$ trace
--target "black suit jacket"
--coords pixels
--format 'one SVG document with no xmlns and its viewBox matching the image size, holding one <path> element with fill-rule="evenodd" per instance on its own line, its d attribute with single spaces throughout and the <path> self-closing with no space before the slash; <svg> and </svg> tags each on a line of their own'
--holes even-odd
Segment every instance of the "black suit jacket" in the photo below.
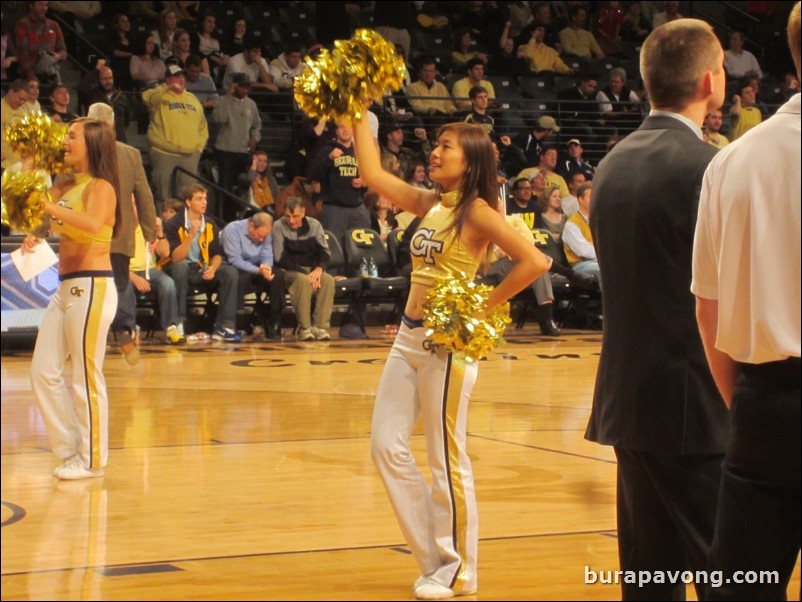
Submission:
<svg viewBox="0 0 802 602">
<path fill-rule="evenodd" d="M 623 448 L 676 455 L 722 453 L 727 438 L 727 411 L 709 369 L 695 319 L 695 299 L 690 291 L 692 248 L 703 173 L 718 149 L 696 137 L 686 125 L 669 116 L 653 116 L 646 119 L 639 129 L 620 142 L 600 164 L 593 181 L 590 222 L 601 272 L 604 294 L 604 333 L 592 412 L 586 434 L 586 439 Z"/>
</svg>

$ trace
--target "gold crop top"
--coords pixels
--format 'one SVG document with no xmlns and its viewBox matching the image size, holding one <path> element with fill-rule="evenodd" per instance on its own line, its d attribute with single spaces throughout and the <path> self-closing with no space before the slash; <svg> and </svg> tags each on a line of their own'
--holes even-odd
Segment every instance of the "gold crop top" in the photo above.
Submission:
<svg viewBox="0 0 802 602">
<path fill-rule="evenodd" d="M 479 260 L 473 257 L 455 235 L 454 229 L 447 231 L 452 222 L 454 209 L 460 197 L 459 190 L 441 194 L 440 202 L 429 210 L 411 239 L 410 248 L 412 263 L 411 281 L 429 286 L 433 286 L 438 278 L 450 273 L 464 273 L 470 279 L 474 278 L 479 266 Z"/>
<path fill-rule="evenodd" d="M 104 224 L 98 233 L 91 233 L 76 227 L 54 219 L 51 223 L 52 230 L 66 239 L 79 243 L 111 243 L 113 228 Z M 76 184 L 68 190 L 58 204 L 68 209 L 78 212 L 85 213 L 86 209 L 82 200 L 84 191 L 93 178 L 87 173 L 76 174 Z"/>
</svg>

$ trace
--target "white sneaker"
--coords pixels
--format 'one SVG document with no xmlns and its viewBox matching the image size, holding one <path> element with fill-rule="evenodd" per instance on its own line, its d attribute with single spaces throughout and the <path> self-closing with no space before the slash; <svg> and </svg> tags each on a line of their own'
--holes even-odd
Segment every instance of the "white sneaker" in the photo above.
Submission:
<svg viewBox="0 0 802 602">
<path fill-rule="evenodd" d="M 176 327 L 177 331 L 180 336 L 185 336 L 184 327 L 184 323 L 179 321 L 176 325 Z"/>
<path fill-rule="evenodd" d="M 61 466 L 55 469 L 53 473 L 55 477 L 64 480 L 75 480 L 105 476 L 103 469 L 99 469 L 91 470 L 85 467 L 79 455 L 76 454 Z"/>
<path fill-rule="evenodd" d="M 331 339 L 330 335 L 326 329 L 313 327 L 311 330 L 316 340 L 321 341 L 327 341 Z"/>
<path fill-rule="evenodd" d="M 416 581 L 413 587 L 414 595 L 416 599 L 429 600 L 436 600 L 447 599 L 459 596 L 470 595 L 474 594 L 477 590 L 464 590 L 459 593 L 455 593 L 452 589 L 441 584 L 432 578 L 425 576 L 421 576 Z"/>
<path fill-rule="evenodd" d="M 53 476 L 57 476 L 56 472 L 63 467 L 64 467 L 72 462 L 77 456 L 77 454 L 73 454 L 73 455 L 63 459 L 60 465 L 53 470 Z"/>
<path fill-rule="evenodd" d="M 301 341 L 315 341 L 315 336 L 314 332 L 312 328 L 306 329 L 301 329 L 298 334 L 298 339 Z"/>
</svg>

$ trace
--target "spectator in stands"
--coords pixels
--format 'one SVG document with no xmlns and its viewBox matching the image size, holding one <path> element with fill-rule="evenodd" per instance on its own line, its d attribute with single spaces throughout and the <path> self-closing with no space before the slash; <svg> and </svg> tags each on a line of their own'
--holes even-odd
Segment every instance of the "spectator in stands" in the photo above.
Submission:
<svg viewBox="0 0 802 602">
<path fill-rule="evenodd" d="M 566 217 L 570 217 L 578 211 L 579 205 L 577 196 L 578 188 L 586 183 L 585 175 L 580 171 L 574 171 L 565 176 L 566 181 L 569 191 L 568 195 L 562 196 L 560 205 L 562 212 Z"/>
<path fill-rule="evenodd" d="M 219 185 L 227 191 L 232 191 L 237 183 L 238 175 L 246 171 L 251 159 L 250 155 L 261 138 L 262 121 L 256 104 L 248 95 L 251 84 L 246 73 L 235 73 L 225 94 L 216 103 L 213 110 L 213 119 L 219 128 L 215 142 L 215 153 L 218 165 Z M 227 222 L 233 220 L 240 207 L 230 202 L 225 202 L 223 214 Z"/>
<path fill-rule="evenodd" d="M 318 216 L 323 202 L 319 200 L 320 190 L 320 182 L 301 176 L 296 176 L 290 184 L 279 191 L 276 197 L 275 209 L 277 216 L 283 216 L 285 211 L 287 201 L 291 198 L 296 198 L 300 200 L 304 208 L 305 215 L 309 217 L 314 217 Z"/>
<path fill-rule="evenodd" d="M 123 13 L 116 13 L 112 20 L 112 31 L 109 37 L 109 46 L 111 50 L 110 66 L 115 74 L 118 85 L 125 91 L 131 91 L 133 83 L 130 74 L 130 65 L 131 59 L 134 55 L 134 44 L 130 38 L 131 23 L 127 15 Z"/>
<path fill-rule="evenodd" d="M 652 21 L 652 29 L 655 29 L 661 25 L 665 24 L 667 22 L 683 18 L 683 16 L 678 11 L 679 2 L 675 1 L 666 1 L 664 4 L 664 11 L 655 14 Z"/>
<path fill-rule="evenodd" d="M 159 261 L 169 256 L 169 245 L 164 235 L 162 219 L 156 217 L 156 232 L 157 240 L 149 245 L 143 236 L 141 227 L 137 225 L 134 233 L 135 243 L 135 251 L 130 263 L 128 286 L 119 303 L 126 306 L 126 312 L 136 316 L 137 294 L 155 293 L 158 305 L 160 325 L 165 334 L 167 344 L 178 345 L 186 343 L 186 338 L 178 328 L 178 305 L 176 285 L 173 279 L 156 267 Z"/>
<path fill-rule="evenodd" d="M 707 114 L 705 119 L 703 128 L 706 141 L 721 149 L 728 145 L 729 141 L 720 131 L 723 121 L 723 115 L 721 109 L 717 109 Z"/>
<path fill-rule="evenodd" d="M 466 65 L 467 76 L 455 82 L 452 87 L 452 97 L 458 110 L 470 110 L 472 103 L 468 100 L 470 89 L 480 85 L 486 90 L 488 98 L 492 101 L 495 97 L 495 91 L 491 82 L 483 79 L 485 70 L 485 62 L 479 58 L 473 58 L 468 61 Z"/>
<path fill-rule="evenodd" d="M 544 74 L 548 73 L 571 74 L 573 70 L 565 64 L 559 56 L 556 50 L 544 44 L 545 28 L 542 24 L 535 24 L 532 29 L 532 37 L 527 44 L 520 46 L 518 50 L 518 56 L 522 58 L 526 58 L 531 72 Z"/>
<path fill-rule="evenodd" d="M 160 12 L 158 22 L 158 28 L 151 32 L 156 43 L 156 50 L 159 57 L 164 61 L 173 54 L 173 42 L 178 23 L 176 11 L 170 8 L 166 8 Z"/>
<path fill-rule="evenodd" d="M 353 133 L 350 126 L 345 122 L 337 125 L 335 141 L 320 150 L 310 173 L 313 179 L 320 182 L 323 205 L 320 215 L 320 220 L 324 227 L 340 239 L 347 230 L 353 228 L 370 228 L 370 216 L 363 199 L 363 186 L 355 156 L 353 142 Z"/>
<path fill-rule="evenodd" d="M 493 118 L 488 113 L 489 100 L 487 90 L 482 86 L 474 86 L 469 92 L 472 111 L 465 117 L 464 121 L 478 125 L 484 128 L 491 137 L 493 137 L 495 124 Z"/>
<path fill-rule="evenodd" d="M 547 270 L 529 285 L 537 303 L 538 309 L 537 313 L 541 334 L 547 336 L 560 336 L 561 332 L 554 321 L 553 307 L 554 299 L 551 277 Z M 505 252 L 495 245 L 492 245 L 492 250 L 489 254 L 489 263 L 485 277 L 486 283 L 496 286 L 508 275 L 516 264 Z M 504 215 L 504 206 L 499 204 L 498 209 L 510 226 L 530 244 L 534 245 L 535 241 L 532 228 L 527 225 L 520 214 L 514 214 Z"/>
<path fill-rule="evenodd" d="M 611 1 L 603 3 L 596 17 L 596 39 L 605 55 L 619 55 L 622 49 L 621 44 L 621 30 L 625 19 L 624 12 L 618 1 Z"/>
<path fill-rule="evenodd" d="M 574 86 L 558 92 L 557 96 L 564 126 L 568 135 L 574 135 L 581 139 L 592 140 L 594 135 L 593 127 L 599 124 L 599 115 L 595 101 L 598 82 L 598 78 L 595 73 L 585 72 L 580 77 L 580 81 Z"/>
<path fill-rule="evenodd" d="M 0 34 L 0 80 L 5 82 L 11 79 L 15 79 L 18 69 L 18 62 L 13 32 L 13 24 L 10 19 L 6 19 L 4 13 L 0 9 L 0 28 L 2 28 L 2 34 Z"/>
<path fill-rule="evenodd" d="M 176 198 L 171 198 L 164 201 L 162 205 L 161 219 L 163 224 L 170 220 L 178 213 L 183 211 L 184 207 L 184 203 L 180 200 Z M 169 260 L 163 263 L 169 263 Z"/>
<path fill-rule="evenodd" d="M 267 213 L 259 212 L 248 218 L 232 222 L 225 226 L 219 235 L 225 252 L 226 262 L 236 268 L 238 274 L 237 297 L 237 309 L 244 309 L 244 299 L 247 293 L 254 290 L 258 292 L 266 291 L 269 301 L 269 316 L 260 316 L 265 323 L 267 336 L 271 339 L 281 339 L 281 314 L 285 304 L 285 288 L 282 270 L 274 269 L 273 242 L 273 217 Z"/>
<path fill-rule="evenodd" d="M 275 180 L 270 170 L 268 153 L 263 150 L 254 150 L 251 155 L 251 163 L 248 171 L 239 175 L 238 180 L 238 186 L 244 200 L 253 207 L 270 213 L 274 216 L 280 216 L 284 214 L 276 208 L 275 199 L 278 193 L 278 188 Z"/>
<path fill-rule="evenodd" d="M 590 211 L 592 188 L 588 183 L 578 189 L 577 195 L 579 203 L 579 210 L 566 222 L 563 234 L 563 240 L 565 253 L 570 265 L 575 271 L 592 275 L 601 285 L 599 267 L 593 242 L 592 234 L 588 223 Z"/>
<path fill-rule="evenodd" d="M 29 13 L 17 22 L 15 28 L 15 44 L 19 66 L 22 75 L 27 78 L 38 76 L 44 81 L 50 83 L 61 83 L 59 63 L 67 59 L 67 51 L 63 34 L 58 24 L 54 21 L 46 18 L 48 7 L 48 1 L 28 2 Z"/>
<path fill-rule="evenodd" d="M 317 156 L 321 149 L 333 142 L 336 138 L 336 124 L 330 121 L 326 117 L 311 119 L 307 117 L 301 122 L 299 129 L 298 138 L 300 150 L 304 157 L 304 166 L 302 175 L 308 176 Z M 309 215 L 317 218 L 318 216 Z"/>
<path fill-rule="evenodd" d="M 335 289 L 334 278 L 324 271 L 329 263 L 330 254 L 321 223 L 315 219 L 306 216 L 303 201 L 297 198 L 288 198 L 283 217 L 275 222 L 273 233 L 274 264 L 284 270 L 285 282 L 294 307 L 299 330 L 298 337 L 300 341 L 329 340 L 330 336 L 327 330 L 329 328 Z M 317 296 L 313 316 L 311 310 L 312 295 Z"/>
<path fill-rule="evenodd" d="M 192 93 L 197 97 L 204 109 L 213 109 L 219 97 L 217 93 L 217 89 L 211 76 L 202 72 L 202 61 L 200 56 L 192 54 L 186 59 L 185 66 L 185 84 L 186 90 Z"/>
<path fill-rule="evenodd" d="M 620 128 L 625 130 L 632 130 L 637 128 L 640 122 L 640 99 L 634 90 L 630 90 L 626 85 L 626 72 L 623 68 L 617 67 L 610 70 L 608 86 L 599 91 L 596 96 L 602 121 L 605 125 Z"/>
<path fill-rule="evenodd" d="M 572 138 L 566 143 L 568 158 L 558 164 L 556 171 L 560 175 L 568 182 L 570 174 L 577 173 L 582 173 L 586 180 L 591 181 L 595 171 L 594 167 L 587 161 L 583 157 L 583 148 L 580 140 L 576 138 Z"/>
<path fill-rule="evenodd" d="M 763 119 L 767 119 L 770 115 L 768 107 L 762 100 L 760 95 L 761 81 L 760 77 L 753 71 L 748 71 L 744 78 L 744 82 L 748 83 L 753 89 L 755 96 L 755 105 L 760 111 Z"/>
<path fill-rule="evenodd" d="M 126 129 L 131 120 L 132 114 L 127 96 L 118 88 L 114 84 L 114 74 L 108 66 L 103 65 L 86 76 L 79 86 L 79 95 L 82 105 L 87 108 L 92 104 L 99 102 L 109 105 L 113 108 L 116 140 L 126 143 L 127 139 Z"/>
<path fill-rule="evenodd" d="M 268 64 L 262 56 L 261 44 L 254 38 L 249 36 L 245 38 L 243 52 L 233 56 L 229 60 L 223 82 L 226 87 L 230 86 L 233 81 L 234 74 L 241 73 L 246 74 L 253 88 L 260 90 L 279 91 L 270 73 Z"/>
<path fill-rule="evenodd" d="M 198 19 L 200 6 L 201 4 L 200 0 L 176 0 L 170 3 L 175 7 L 177 18 L 179 22 L 193 22 Z"/>
<path fill-rule="evenodd" d="M 175 282 L 178 302 L 178 332 L 184 335 L 184 324 L 187 318 L 187 298 L 189 286 L 217 286 L 218 310 L 212 335 L 212 339 L 235 343 L 241 341 L 241 336 L 235 330 L 237 302 L 237 270 L 232 266 L 223 263 L 223 249 L 220 243 L 218 224 L 206 214 L 207 202 L 206 189 L 198 184 L 188 184 L 181 189 L 186 208 L 163 226 L 170 249 L 171 262 L 164 269 Z"/>
<path fill-rule="evenodd" d="M 200 156 L 208 138 L 208 128 L 202 105 L 196 96 L 185 89 L 185 79 L 183 70 L 178 65 L 170 65 L 167 69 L 165 83 L 144 92 L 142 98 L 150 114 L 150 123 L 147 134 L 153 171 L 152 178 L 157 198 L 161 200 L 171 197 L 171 177 L 175 168 L 180 167 L 192 174 L 197 173 Z M 181 187 L 181 181 L 187 177 L 178 172 L 176 186 Z"/>
<path fill-rule="evenodd" d="M 381 147 L 381 151 L 382 157 L 389 155 L 394 156 L 398 161 L 400 168 L 402 174 L 406 174 L 412 163 L 420 162 L 427 163 L 431 147 L 424 128 L 416 128 L 414 133 L 416 141 L 416 151 L 404 145 L 404 130 L 400 123 L 392 123 L 383 128 L 383 135 L 384 143 Z"/>
<path fill-rule="evenodd" d="M 177 29 L 174 34 L 173 39 L 173 50 L 166 63 L 175 63 L 185 68 L 188 57 L 191 56 L 191 44 L 190 33 L 183 29 Z M 207 75 L 211 74 L 207 59 L 202 58 L 201 61 L 202 72 Z"/>
<path fill-rule="evenodd" d="M 419 80 L 408 86 L 405 92 L 416 115 L 421 115 L 429 130 L 447 121 L 446 117 L 452 115 L 456 111 L 456 107 L 450 98 L 450 94 L 444 84 L 436 81 L 437 69 L 437 64 L 434 58 L 430 56 L 422 57 L 419 73 Z"/>
<path fill-rule="evenodd" d="M 387 239 L 391 232 L 398 227 L 398 223 L 395 217 L 394 207 L 391 201 L 385 197 L 375 192 L 368 192 L 365 196 L 366 201 L 369 205 L 370 209 L 370 217 L 371 223 L 370 228 L 379 234 L 382 241 L 386 246 Z"/>
<path fill-rule="evenodd" d="M 133 46 L 134 50 L 133 54 L 130 60 L 129 72 L 132 80 L 136 88 L 140 90 L 145 90 L 151 85 L 164 79 L 166 67 L 165 63 L 158 55 L 156 48 L 155 37 L 151 34 L 147 34 L 136 41 Z"/>
<path fill-rule="evenodd" d="M 517 51 L 518 47 L 509 32 L 511 23 L 506 21 L 499 40 L 498 47 L 490 59 L 489 67 L 494 74 L 517 77 L 528 71 L 529 66 L 525 58 L 519 57 Z"/>
<path fill-rule="evenodd" d="M 21 79 L 13 81 L 0 102 L 0 114 L 2 121 L 0 124 L 0 136 L 2 136 L 1 163 L 3 170 L 20 161 L 20 157 L 15 152 L 11 150 L 6 137 L 6 131 L 7 127 L 26 114 L 25 104 L 28 98 L 27 86 L 27 82 Z"/>
<path fill-rule="evenodd" d="M 641 42 L 647 37 L 651 30 L 651 27 L 648 20 L 642 15 L 640 2 L 635 1 L 629 2 L 621 29 L 621 39 L 628 42 Z"/>
<path fill-rule="evenodd" d="M 416 26 L 410 2 L 379 2 L 375 4 L 373 16 L 373 28 L 388 41 L 403 48 L 403 57 L 409 57 L 411 45 L 410 31 Z"/>
<path fill-rule="evenodd" d="M 534 20 L 530 27 L 522 31 L 520 35 L 516 37 L 516 45 L 519 46 L 527 43 L 531 37 L 534 27 L 540 25 L 544 27 L 545 32 L 544 39 L 544 43 L 548 46 L 562 53 L 562 48 L 559 37 L 560 28 L 552 17 L 550 2 L 537 2 L 533 8 Z"/>
<path fill-rule="evenodd" d="M 506 177 L 519 173 L 523 169 L 527 166 L 527 161 L 523 151 L 513 143 L 510 137 L 506 135 L 500 135 L 496 141 L 496 146 L 499 153 L 499 171 Z"/>
<path fill-rule="evenodd" d="M 414 161 L 409 164 L 407 171 L 405 173 L 405 180 L 414 187 L 425 189 L 431 189 L 432 185 L 428 178 L 427 165 L 424 161 Z"/>
<path fill-rule="evenodd" d="M 478 52 L 475 47 L 475 43 L 470 29 L 462 29 L 457 32 L 454 42 L 454 49 L 451 54 L 451 69 L 454 71 L 461 71 L 466 69 L 468 62 L 472 59 L 478 59 L 487 65 L 488 57 L 487 53 Z"/>
<path fill-rule="evenodd" d="M 506 211 L 507 215 L 520 214 L 524 222 L 530 230 L 535 229 L 536 218 L 539 211 L 536 200 L 533 195 L 533 189 L 531 181 L 524 177 L 517 177 L 512 184 L 512 199 L 506 203 Z"/>
<path fill-rule="evenodd" d="M 215 77 L 219 77 L 219 70 L 225 68 L 229 60 L 230 56 L 222 51 L 221 44 L 216 35 L 216 16 L 211 13 L 206 13 L 197 21 L 197 30 L 191 37 L 191 53 L 206 60 L 211 72 L 208 74 Z"/>
<path fill-rule="evenodd" d="M 762 117 L 760 109 L 756 106 L 756 95 L 753 87 L 747 82 L 743 82 L 739 87 L 739 94 L 734 95 L 732 104 L 730 110 L 730 122 L 731 124 L 730 135 L 732 141 L 736 140 L 748 131 L 762 122 Z"/>
<path fill-rule="evenodd" d="M 538 166 L 525 169 L 518 174 L 518 177 L 534 178 L 535 173 L 539 173 L 544 177 L 546 186 L 557 186 L 560 190 L 562 196 L 566 196 L 569 192 L 566 182 L 556 171 L 558 158 L 558 153 L 556 148 L 552 146 L 544 146 L 541 151 Z"/>
<path fill-rule="evenodd" d="M 586 29 L 587 19 L 587 9 L 580 5 L 575 5 L 570 8 L 569 15 L 570 21 L 568 26 L 559 32 L 559 36 L 563 54 L 589 58 L 594 57 L 598 59 L 604 58 L 604 54 L 592 33 Z"/>
<path fill-rule="evenodd" d="M 24 107 L 25 111 L 31 113 L 41 113 L 42 111 L 41 106 L 38 100 L 40 92 L 40 82 L 34 77 L 28 79 L 26 83 L 27 97 Z"/>
<path fill-rule="evenodd" d="M 560 131 L 560 127 L 554 118 L 547 115 L 540 116 L 529 131 L 518 134 L 511 142 L 525 154 L 527 166 L 534 166 L 539 164 L 541 151 L 548 138 Z"/>
<path fill-rule="evenodd" d="M 247 23 L 246 19 L 242 17 L 238 17 L 232 22 L 231 27 L 226 38 L 222 43 L 222 49 L 224 53 L 230 57 L 245 52 L 245 43 L 247 28 Z"/>
<path fill-rule="evenodd" d="M 796 94 L 800 92 L 800 82 L 796 75 L 790 72 L 787 72 L 780 83 L 780 92 L 775 101 L 778 104 L 783 104 Z"/>
<path fill-rule="evenodd" d="M 750 52 L 743 48 L 745 39 L 744 33 L 733 31 L 729 37 L 729 49 L 725 51 L 725 67 L 728 79 L 739 79 L 745 76 L 747 72 L 754 71 L 757 75 L 758 79 L 762 78 L 762 71 L 756 57 Z"/>
<path fill-rule="evenodd" d="M 503 21 L 497 3 L 474 0 L 462 4 L 466 7 L 457 18 L 454 25 L 457 30 L 464 29 L 469 30 L 480 46 L 487 47 L 491 45 L 498 34 L 498 29 Z"/>
<path fill-rule="evenodd" d="M 513 38 L 518 36 L 526 29 L 530 28 L 534 20 L 534 16 L 530 2 L 513 1 L 509 3 L 508 9 L 509 13 L 509 20 L 505 23 L 505 27 L 508 31 L 508 35 Z"/>
<path fill-rule="evenodd" d="M 63 84 L 59 84 L 54 87 L 50 95 L 50 99 L 52 107 L 48 113 L 54 121 L 59 121 L 63 123 L 68 123 L 77 118 L 78 116 L 70 111 L 69 107 L 70 101 L 70 97 L 69 88 Z"/>
<path fill-rule="evenodd" d="M 80 22 L 93 18 L 101 13 L 101 2 L 95 0 L 89 1 L 58 1 L 52 0 L 48 2 L 48 9 L 59 14 L 62 19 L 71 26 L 79 33 L 85 32 Z"/>
<path fill-rule="evenodd" d="M 294 79 L 302 74 L 306 66 L 302 61 L 303 55 L 299 44 L 291 43 L 285 46 L 284 50 L 277 58 L 270 62 L 269 69 L 271 76 L 279 89 L 287 91 L 292 91 L 294 83 Z"/>
</svg>

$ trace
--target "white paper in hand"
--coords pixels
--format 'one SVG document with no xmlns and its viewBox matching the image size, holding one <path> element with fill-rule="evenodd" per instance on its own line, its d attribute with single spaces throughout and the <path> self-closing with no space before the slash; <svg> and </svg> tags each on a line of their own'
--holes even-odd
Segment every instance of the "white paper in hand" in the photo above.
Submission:
<svg viewBox="0 0 802 602">
<path fill-rule="evenodd" d="M 58 257 L 46 241 L 41 241 L 33 250 L 23 254 L 21 249 L 17 249 L 10 254 L 14 264 L 24 281 L 28 281 L 58 262 Z"/>
</svg>

